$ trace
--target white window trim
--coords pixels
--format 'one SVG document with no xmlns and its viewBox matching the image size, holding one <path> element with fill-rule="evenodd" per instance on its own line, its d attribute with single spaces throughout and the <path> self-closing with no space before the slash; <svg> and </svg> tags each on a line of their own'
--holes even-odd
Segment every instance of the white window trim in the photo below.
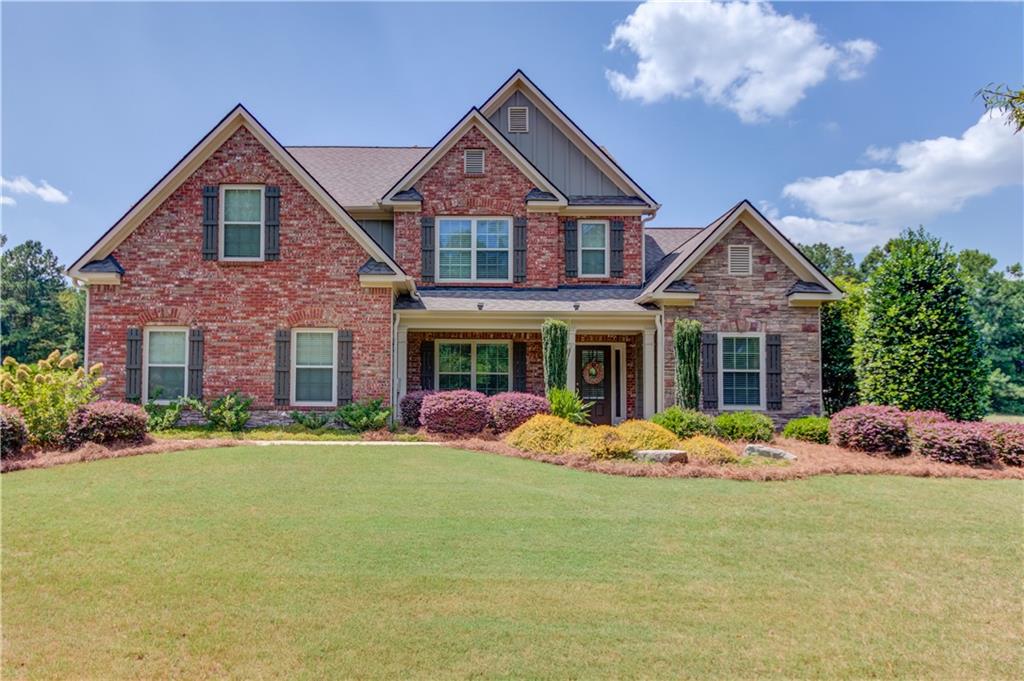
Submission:
<svg viewBox="0 0 1024 681">
<path fill-rule="evenodd" d="M 610 277 L 610 222 L 606 220 L 580 220 L 577 227 L 578 231 L 577 266 L 578 278 L 585 279 L 604 279 Z M 583 248 L 582 228 L 584 224 L 602 224 L 604 228 L 604 269 L 602 273 L 598 274 L 583 274 L 583 260 L 582 256 L 584 250 L 593 251 L 602 250 L 595 248 Z"/>
<path fill-rule="evenodd" d="M 218 256 L 220 260 L 246 262 L 256 262 L 265 260 L 266 202 L 264 185 L 238 184 L 240 185 L 221 185 L 219 199 L 219 214 L 218 233 L 219 245 Z M 256 190 L 260 190 L 260 221 L 259 225 L 260 253 L 259 257 L 224 256 L 225 218 L 225 195 L 227 190 Z M 231 223 L 235 224 L 255 224 L 253 223 Z"/>
<path fill-rule="evenodd" d="M 735 332 L 723 333 L 719 332 L 718 337 L 717 355 L 718 359 L 718 403 L 720 411 L 766 411 L 766 369 L 765 362 L 766 358 L 765 337 L 765 332 Z M 759 338 L 759 396 L 760 400 L 758 405 L 726 405 L 724 401 L 724 363 L 723 342 L 725 338 L 752 338 Z M 751 372 L 748 370 L 737 370 L 741 372 Z"/>
<path fill-rule="evenodd" d="M 173 401 L 169 399 L 161 399 L 149 400 L 149 380 L 148 376 L 150 365 L 149 359 L 150 339 L 150 333 L 154 331 L 161 332 L 180 332 L 184 334 L 185 340 L 185 357 L 184 368 L 183 397 L 187 397 L 189 393 L 189 328 L 177 326 L 154 326 L 145 328 L 144 332 L 142 352 L 143 356 L 142 391 L 141 403 L 151 402 L 157 404 L 169 404 Z M 177 364 L 153 364 L 154 367 L 177 367 L 182 366 Z"/>
<path fill-rule="evenodd" d="M 507 118 L 506 120 L 507 132 L 511 134 L 524 134 L 529 133 L 530 123 L 529 125 L 530 113 L 529 107 L 525 106 L 509 106 L 507 109 Z M 524 113 L 525 129 L 520 131 L 512 131 L 512 110 L 522 110 Z"/>
<path fill-rule="evenodd" d="M 439 216 L 435 218 L 435 281 L 447 283 L 472 283 L 505 284 L 513 282 L 513 236 L 514 226 L 513 219 L 508 216 L 450 216 Z M 478 221 L 503 220 L 508 224 L 508 249 L 478 249 L 484 252 L 493 251 L 499 252 L 503 250 L 508 252 L 507 268 L 508 272 L 507 278 L 501 279 L 478 279 L 477 274 L 477 227 Z M 469 220 L 471 224 L 471 243 L 469 249 L 461 248 L 447 248 L 443 250 L 468 250 L 471 255 L 471 278 L 456 279 L 441 277 L 441 222 L 447 220 Z"/>
<path fill-rule="evenodd" d="M 465 175 L 478 176 L 486 174 L 486 150 L 479 148 L 473 148 L 471 149 L 464 149 L 464 156 L 463 161 L 464 165 L 463 170 Z M 471 151 L 479 151 L 480 153 L 481 167 L 480 172 L 470 172 L 467 167 L 468 153 Z"/>
<path fill-rule="evenodd" d="M 290 352 L 290 394 L 289 399 L 291 406 L 326 407 L 332 407 L 337 406 L 337 364 L 338 360 L 337 345 L 337 329 L 303 327 L 291 329 Z M 297 336 L 301 333 L 330 333 L 332 338 L 331 393 L 331 401 L 296 401 L 296 393 L 297 369 L 296 359 L 297 353 Z M 302 367 L 306 368 L 327 368 L 325 367 Z"/>
<path fill-rule="evenodd" d="M 471 344 L 471 360 L 470 373 L 471 383 L 470 390 L 477 391 L 477 376 L 476 361 L 478 345 L 506 345 L 508 349 L 508 391 L 513 391 L 513 341 L 497 340 L 475 340 L 452 338 L 444 338 L 434 340 L 434 384 L 440 391 L 440 350 L 442 344 Z M 463 372 L 443 372 L 447 374 L 460 374 Z"/>
<path fill-rule="evenodd" d="M 749 276 L 753 273 L 752 252 L 752 247 L 749 245 L 729 245 L 727 252 L 727 267 L 729 275 L 740 276 Z M 746 252 L 747 267 L 745 271 L 736 271 L 733 267 L 733 252 L 742 250 Z"/>
</svg>

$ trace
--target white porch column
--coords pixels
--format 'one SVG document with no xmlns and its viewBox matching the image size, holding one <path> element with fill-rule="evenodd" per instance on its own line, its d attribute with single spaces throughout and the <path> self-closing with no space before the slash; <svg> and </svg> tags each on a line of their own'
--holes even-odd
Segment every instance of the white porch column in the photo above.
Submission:
<svg viewBox="0 0 1024 681">
<path fill-rule="evenodd" d="M 664 318 L 663 314 L 657 315 L 656 344 L 656 376 L 655 374 L 656 387 L 655 412 L 665 409 L 664 399 L 665 372 L 666 360 L 665 356 L 666 348 Z"/>
<path fill-rule="evenodd" d="M 395 395 L 393 404 L 397 405 L 400 401 L 407 391 L 407 367 L 408 341 L 407 343 L 408 330 L 406 326 L 399 325 L 397 330 L 396 349 L 396 366 L 394 388 Z"/>
<path fill-rule="evenodd" d="M 657 392 L 656 352 L 655 343 L 656 334 L 654 329 L 644 329 L 643 334 L 643 360 L 644 418 L 649 418 L 655 414 L 657 410 L 656 398 Z"/>
<path fill-rule="evenodd" d="M 568 349 L 568 353 L 566 370 L 567 374 L 566 379 L 566 385 L 569 390 L 576 391 L 575 353 L 576 335 L 576 328 L 574 323 L 569 322 L 568 341 L 567 345 Z"/>
</svg>

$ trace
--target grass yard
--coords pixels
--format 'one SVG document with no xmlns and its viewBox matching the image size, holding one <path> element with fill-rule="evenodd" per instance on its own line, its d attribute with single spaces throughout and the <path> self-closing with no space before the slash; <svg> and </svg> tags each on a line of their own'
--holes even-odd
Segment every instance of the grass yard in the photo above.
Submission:
<svg viewBox="0 0 1024 681">
<path fill-rule="evenodd" d="M 1019 678 L 1024 664 L 1021 641 L 1024 579 L 1024 482 L 843 476 L 770 483 L 605 477 L 529 461 L 435 447 L 241 446 L 99 461 L 3 475 L 3 678 L 260 677 L 787 677 Z"/>
</svg>

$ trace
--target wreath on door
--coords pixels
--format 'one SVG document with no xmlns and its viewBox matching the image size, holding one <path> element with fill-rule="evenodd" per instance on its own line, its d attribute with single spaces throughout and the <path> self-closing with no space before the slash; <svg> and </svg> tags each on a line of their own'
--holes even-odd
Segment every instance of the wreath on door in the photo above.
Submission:
<svg viewBox="0 0 1024 681">
<path fill-rule="evenodd" d="M 590 385 L 595 385 L 599 384 L 603 381 L 605 372 L 604 362 L 598 360 L 593 360 L 583 367 L 583 377 L 585 382 Z"/>
</svg>

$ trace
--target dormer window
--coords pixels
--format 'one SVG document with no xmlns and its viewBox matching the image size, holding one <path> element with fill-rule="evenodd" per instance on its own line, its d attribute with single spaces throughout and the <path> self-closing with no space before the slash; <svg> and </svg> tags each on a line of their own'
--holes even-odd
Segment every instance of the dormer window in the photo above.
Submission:
<svg viewBox="0 0 1024 681">
<path fill-rule="evenodd" d="M 479 175 L 484 173 L 484 149 L 466 149 L 464 152 L 464 170 L 465 174 Z"/>
<path fill-rule="evenodd" d="M 730 245 L 728 248 L 728 273 L 731 275 L 746 276 L 752 274 L 752 255 L 751 246 L 747 245 Z"/>
<path fill-rule="evenodd" d="M 220 259 L 225 260 L 258 261 L 263 259 L 264 247 L 264 187 L 260 185 L 225 185 L 221 187 L 220 242 Z"/>
<path fill-rule="evenodd" d="M 529 133 L 529 111 L 528 107 L 522 106 L 512 106 L 507 109 L 507 128 L 509 133 Z"/>
</svg>

